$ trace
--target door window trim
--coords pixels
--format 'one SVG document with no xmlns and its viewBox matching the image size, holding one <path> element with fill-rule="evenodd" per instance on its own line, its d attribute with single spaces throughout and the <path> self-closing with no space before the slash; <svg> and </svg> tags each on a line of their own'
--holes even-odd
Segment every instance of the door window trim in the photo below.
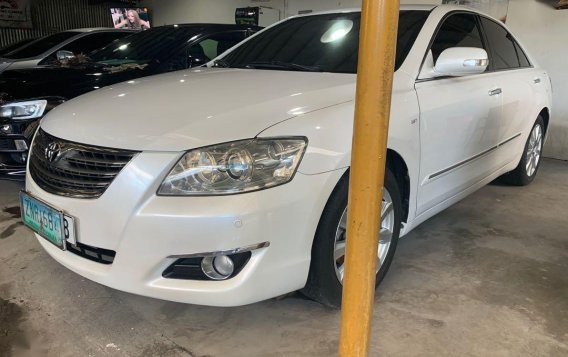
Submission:
<svg viewBox="0 0 568 357">
<path fill-rule="evenodd" d="M 490 42 L 485 29 L 481 20 L 483 18 L 494 23 L 502 28 L 511 38 L 516 55 L 519 62 L 519 67 L 513 68 L 493 69 L 487 73 L 490 73 L 524 69 L 531 68 L 535 68 L 531 60 L 522 47 L 517 39 L 502 23 L 482 14 L 478 14 L 479 21 L 483 34 L 487 41 L 487 44 L 492 56 L 493 56 L 493 49 Z M 519 47 L 525 57 L 529 63 L 528 67 L 521 66 L 520 57 L 516 47 Z"/>
<path fill-rule="evenodd" d="M 476 17 L 476 21 L 481 34 L 482 41 L 485 48 L 489 55 L 491 48 L 480 18 L 483 17 L 496 23 L 496 21 L 485 15 L 470 11 L 464 10 L 454 10 L 445 14 L 443 18 L 439 22 L 430 40 L 426 51 L 423 56 L 415 82 L 418 83 L 456 78 L 452 76 L 448 76 L 420 79 L 419 77 L 422 72 L 425 63 L 429 52 L 441 28 L 449 17 L 456 14 L 468 14 Z M 476 77 L 505 71 L 520 70 L 524 70 L 534 68 L 534 66 L 529 56 L 527 56 L 525 51 L 519 43 L 515 36 L 502 25 L 497 22 L 503 29 L 508 32 L 522 51 L 529 62 L 530 66 L 528 67 L 511 68 L 498 70 L 489 70 L 483 73 L 466 76 L 469 77 Z"/>
</svg>

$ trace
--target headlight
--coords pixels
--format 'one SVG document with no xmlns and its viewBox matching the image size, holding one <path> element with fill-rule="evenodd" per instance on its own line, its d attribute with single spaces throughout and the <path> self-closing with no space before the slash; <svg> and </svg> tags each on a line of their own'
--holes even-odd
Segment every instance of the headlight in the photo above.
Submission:
<svg viewBox="0 0 568 357">
<path fill-rule="evenodd" d="M 47 106 L 47 100 L 33 100 L 35 101 L 17 102 L 10 103 L 4 105 L 0 107 L 0 117 L 2 118 L 18 120 L 23 120 L 34 119 L 42 117 L 44 113 Z"/>
<path fill-rule="evenodd" d="M 178 162 L 165 179 L 158 191 L 159 195 L 181 196 L 186 195 L 217 195 L 243 193 L 276 186 L 289 182 L 295 174 L 307 145 L 307 140 L 303 138 L 276 138 L 272 139 L 254 139 L 224 144 L 188 151 Z"/>
</svg>

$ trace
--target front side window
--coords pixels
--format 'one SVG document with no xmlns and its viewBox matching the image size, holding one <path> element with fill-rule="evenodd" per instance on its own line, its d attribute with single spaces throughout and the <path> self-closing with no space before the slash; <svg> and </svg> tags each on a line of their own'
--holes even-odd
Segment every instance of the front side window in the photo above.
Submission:
<svg viewBox="0 0 568 357">
<path fill-rule="evenodd" d="M 460 13 L 458 14 L 452 15 L 446 19 L 438 31 L 431 47 L 433 58 L 435 63 L 442 52 L 447 49 L 455 47 L 471 47 L 484 49 L 483 43 L 480 30 L 478 26 L 476 16 L 472 14 Z"/>
<path fill-rule="evenodd" d="M 180 26 L 178 27 L 168 26 L 166 27 L 158 27 L 137 33 L 115 42 L 108 46 L 91 54 L 90 57 L 92 61 L 107 65 L 118 65 L 129 64 L 144 65 L 154 63 L 159 64 L 168 59 L 183 48 L 186 43 L 190 41 L 193 36 L 197 36 L 202 29 L 195 27 L 188 27 Z"/>
<path fill-rule="evenodd" d="M 221 65 L 226 67 L 327 72 L 338 73 L 356 73 L 358 60 L 359 33 L 361 14 L 357 12 L 316 15 L 294 18 L 261 32 L 253 38 L 239 46 L 220 61 Z M 401 66 L 429 14 L 427 11 L 401 11 L 400 16 L 395 69 Z"/>
<path fill-rule="evenodd" d="M 206 57 L 210 60 L 216 57 L 245 39 L 246 35 L 246 31 L 234 31 L 232 32 L 223 32 L 219 33 L 209 36 L 198 44 L 202 48 L 204 53 Z"/>
<path fill-rule="evenodd" d="M 205 37 L 200 40 L 196 41 L 188 47 L 182 49 L 167 61 L 166 70 L 171 71 L 189 68 L 203 65 L 219 55 L 220 54 L 230 48 L 242 41 L 246 36 L 246 31 L 229 31 L 227 32 L 221 32 L 211 35 Z"/>
<path fill-rule="evenodd" d="M 520 64 L 515 45 L 515 40 L 504 27 L 489 19 L 482 17 L 481 20 L 491 51 L 489 59 L 493 70 L 502 70 L 519 68 Z"/>
</svg>

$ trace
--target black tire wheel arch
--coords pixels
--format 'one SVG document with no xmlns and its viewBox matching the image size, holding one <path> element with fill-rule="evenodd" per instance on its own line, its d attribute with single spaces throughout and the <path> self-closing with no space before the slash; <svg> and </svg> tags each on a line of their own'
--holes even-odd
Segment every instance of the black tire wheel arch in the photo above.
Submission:
<svg viewBox="0 0 568 357">
<path fill-rule="evenodd" d="M 546 130 L 543 118 L 539 116 L 532 127 L 524 146 L 522 156 L 518 165 L 515 169 L 505 174 L 500 178 L 503 183 L 516 186 L 525 186 L 531 183 L 535 178 L 538 172 L 538 170 L 542 161 L 542 152 Z M 540 149 L 541 155 L 533 174 L 529 176 L 527 173 L 526 167 L 528 158 L 528 150 L 530 143 L 531 135 L 537 126 L 540 126 L 542 136 L 542 140 L 540 144 Z"/>
<path fill-rule="evenodd" d="M 301 291 L 304 295 L 329 307 L 341 308 L 342 285 L 336 275 L 334 254 L 336 230 L 342 215 L 347 205 L 348 198 L 349 178 L 348 171 L 340 180 L 330 196 L 321 216 L 316 232 L 312 248 L 312 256 L 309 274 L 306 286 Z M 383 280 L 393 259 L 400 231 L 402 210 L 401 198 L 395 176 L 387 169 L 385 176 L 385 188 L 390 194 L 394 208 L 394 228 L 388 252 L 377 274 L 376 287 Z"/>
</svg>

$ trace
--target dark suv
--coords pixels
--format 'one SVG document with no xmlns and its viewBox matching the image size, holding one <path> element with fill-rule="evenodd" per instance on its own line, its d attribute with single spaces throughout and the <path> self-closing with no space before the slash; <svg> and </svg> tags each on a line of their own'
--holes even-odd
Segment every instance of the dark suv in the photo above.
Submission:
<svg viewBox="0 0 568 357">
<path fill-rule="evenodd" d="M 72 58 L 59 64 L 32 69 L 7 71 L 0 76 L 0 178 L 23 179 L 28 148 L 40 118 L 57 105 L 87 92 L 117 83 L 151 75 L 203 65 L 223 52 L 261 29 L 257 27 L 234 25 L 210 24 L 182 24 L 153 28 L 127 37 L 113 43 L 85 57 Z M 127 108 L 116 108 L 124 111 L 127 116 Z"/>
</svg>

